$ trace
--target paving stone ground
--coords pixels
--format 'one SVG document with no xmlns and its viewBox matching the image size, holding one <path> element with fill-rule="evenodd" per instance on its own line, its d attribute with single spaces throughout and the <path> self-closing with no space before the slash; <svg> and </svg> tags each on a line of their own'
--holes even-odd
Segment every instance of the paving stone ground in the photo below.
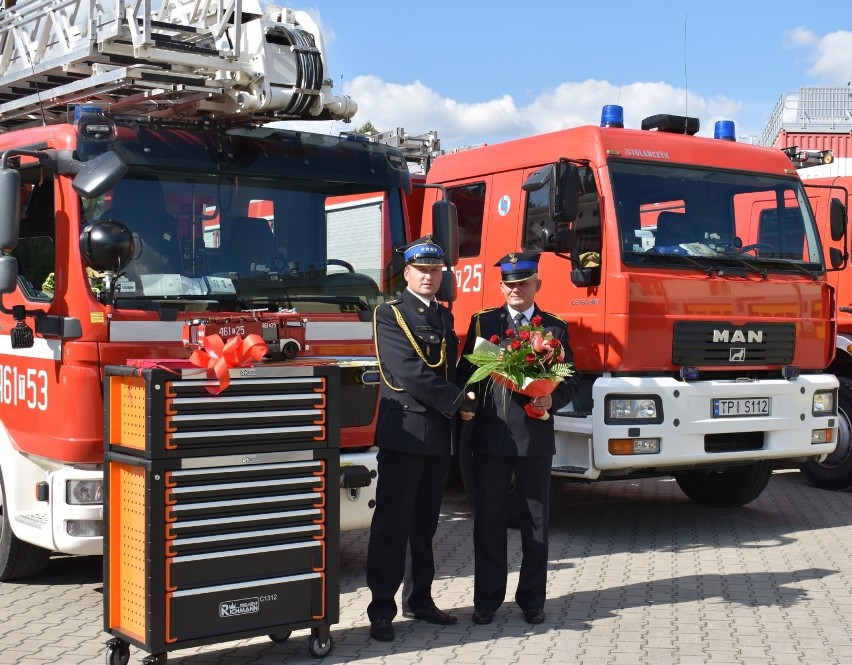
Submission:
<svg viewBox="0 0 852 665">
<path fill-rule="evenodd" d="M 441 627 L 397 617 L 395 642 L 381 643 L 369 639 L 366 607 L 370 596 L 365 581 L 367 531 L 346 532 L 341 539 L 341 621 L 332 627 L 333 651 L 320 662 L 308 653 L 308 631 L 295 631 L 285 644 L 261 637 L 169 652 L 167 662 L 184 665 L 305 664 L 309 663 L 410 664 L 528 664 L 651 665 L 852 664 L 852 493 L 823 491 L 809 486 L 796 470 L 777 470 L 766 491 L 754 503 L 739 509 L 713 509 L 690 503 L 671 479 L 652 479 L 566 486 L 552 518 L 547 621 L 530 627 L 512 601 L 504 604 L 491 626 L 471 624 L 473 565 L 471 513 L 461 491 L 448 491 L 435 544 L 438 574 L 433 590 L 438 606 L 459 615 L 458 625 Z M 35 581 L 0 584 L 0 661 L 3 665 L 84 664 L 105 662 L 100 558 L 55 557 L 47 574 Z M 510 531 L 510 590 L 514 588 L 520 563 L 519 533 Z M 147 653 L 131 648 L 131 663 L 140 663 Z"/>
</svg>

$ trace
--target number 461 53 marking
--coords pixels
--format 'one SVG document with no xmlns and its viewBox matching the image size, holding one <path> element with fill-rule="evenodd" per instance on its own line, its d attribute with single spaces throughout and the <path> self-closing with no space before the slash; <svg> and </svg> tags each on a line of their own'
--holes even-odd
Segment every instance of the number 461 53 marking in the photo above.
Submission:
<svg viewBox="0 0 852 665">
<path fill-rule="evenodd" d="M 24 405 L 31 409 L 46 410 L 48 405 L 48 375 L 46 371 L 32 368 L 20 371 L 18 367 L 6 365 L 0 365 L 0 402 L 11 406 Z"/>
<path fill-rule="evenodd" d="M 465 265 L 455 271 L 457 289 L 463 292 L 479 292 L 482 288 L 482 264 Z"/>
</svg>

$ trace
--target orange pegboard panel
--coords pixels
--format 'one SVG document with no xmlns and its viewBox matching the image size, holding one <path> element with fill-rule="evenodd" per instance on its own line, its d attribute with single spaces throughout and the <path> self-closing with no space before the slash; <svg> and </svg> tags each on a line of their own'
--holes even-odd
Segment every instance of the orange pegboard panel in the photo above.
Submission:
<svg viewBox="0 0 852 665">
<path fill-rule="evenodd" d="M 118 376 L 109 376 L 109 431 L 110 443 L 121 445 L 144 451 L 146 436 L 145 403 L 145 380 L 140 377 Z"/>
<path fill-rule="evenodd" d="M 146 601 L 145 588 L 146 578 L 145 497 L 145 470 L 139 467 L 112 462 L 109 464 L 110 500 L 109 523 L 109 546 L 114 560 L 119 560 L 119 565 L 110 567 L 110 590 L 109 623 L 111 628 L 117 628 L 141 641 L 145 640 L 146 628 Z"/>
</svg>

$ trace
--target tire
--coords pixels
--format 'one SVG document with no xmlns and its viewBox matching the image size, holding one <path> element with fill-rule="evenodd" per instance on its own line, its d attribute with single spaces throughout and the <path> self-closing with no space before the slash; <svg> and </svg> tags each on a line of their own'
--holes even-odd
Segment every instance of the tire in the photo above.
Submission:
<svg viewBox="0 0 852 665">
<path fill-rule="evenodd" d="M 800 469 L 805 478 L 816 487 L 831 490 L 845 490 L 852 487 L 852 424 L 850 420 L 852 413 L 852 380 L 842 377 L 838 377 L 840 384 L 838 403 L 838 437 L 836 449 L 820 463 L 813 459 L 801 465 Z"/>
<path fill-rule="evenodd" d="M 309 638 L 308 647 L 309 653 L 316 658 L 322 658 L 330 654 L 333 648 L 333 638 L 329 635 L 324 642 L 321 640 L 317 631 L 312 631 Z"/>
<path fill-rule="evenodd" d="M 764 490 L 772 475 L 773 465 L 771 461 L 764 460 L 759 462 L 709 471 L 691 471 L 675 475 L 676 482 L 687 497 L 698 504 L 716 507 L 735 507 L 745 505 L 756 499 Z"/>
<path fill-rule="evenodd" d="M 128 665 L 130 658 L 130 649 L 128 644 L 117 639 L 111 641 L 107 644 L 106 659 L 106 665 Z"/>
<path fill-rule="evenodd" d="M 288 640 L 291 635 L 291 631 L 283 631 L 285 632 L 269 634 L 268 636 L 270 640 L 276 643 L 284 643 Z"/>
<path fill-rule="evenodd" d="M 50 552 L 43 549 L 22 541 L 16 537 L 12 531 L 7 508 L 2 472 L 0 472 L 0 582 L 10 581 L 32 577 L 37 575 L 45 569 L 49 561 Z"/>
</svg>

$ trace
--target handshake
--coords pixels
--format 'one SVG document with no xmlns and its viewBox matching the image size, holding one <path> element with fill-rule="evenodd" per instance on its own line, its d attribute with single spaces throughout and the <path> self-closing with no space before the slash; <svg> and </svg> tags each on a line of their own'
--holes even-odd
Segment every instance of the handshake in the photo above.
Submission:
<svg viewBox="0 0 852 665">
<path fill-rule="evenodd" d="M 472 391 L 468 391 L 464 396 L 462 404 L 459 410 L 459 414 L 462 420 L 466 421 L 473 419 L 476 409 L 476 394 Z"/>
</svg>

